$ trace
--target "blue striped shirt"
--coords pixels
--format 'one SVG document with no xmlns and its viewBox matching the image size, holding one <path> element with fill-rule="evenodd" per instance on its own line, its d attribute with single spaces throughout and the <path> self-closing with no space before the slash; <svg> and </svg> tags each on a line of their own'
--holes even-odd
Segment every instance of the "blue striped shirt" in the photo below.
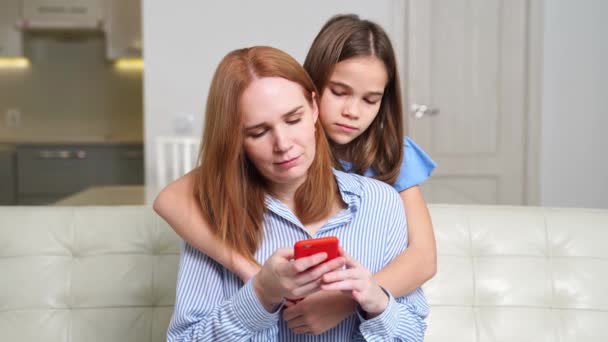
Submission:
<svg viewBox="0 0 608 342">
<path fill-rule="evenodd" d="M 168 332 L 168 341 L 364 341 L 422 341 L 426 327 L 424 319 L 428 313 L 428 305 L 420 288 L 406 296 L 395 298 L 389 294 L 389 303 L 385 311 L 375 318 L 366 320 L 359 312 L 352 314 L 332 329 L 318 336 L 294 334 L 280 316 L 281 308 L 272 313 L 265 310 L 254 291 L 251 280 L 245 284 L 234 274 L 185 242 L 182 246 L 177 285 L 176 303 Z M 270 196 L 266 197 L 266 211 L 263 218 L 263 228 L 264 238 L 255 255 L 261 264 L 277 249 L 292 246 L 296 241 L 314 237 L 337 236 L 343 249 L 373 273 L 377 272 L 387 265 L 407 247 L 407 233 L 404 209 L 398 193 L 391 187 L 379 181 L 357 175 L 334 171 L 341 196 L 347 207 L 332 217 L 312 237 L 295 215 L 280 201 Z"/>
</svg>

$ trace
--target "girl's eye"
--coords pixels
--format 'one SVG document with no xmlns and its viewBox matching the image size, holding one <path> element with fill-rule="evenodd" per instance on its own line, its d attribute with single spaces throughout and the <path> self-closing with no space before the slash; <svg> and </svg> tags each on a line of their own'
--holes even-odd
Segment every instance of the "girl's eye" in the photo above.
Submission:
<svg viewBox="0 0 608 342">
<path fill-rule="evenodd" d="M 333 89 L 330 88 L 330 90 L 332 93 L 333 94 L 336 96 L 342 96 L 346 95 L 346 93 L 337 91 Z"/>
<path fill-rule="evenodd" d="M 380 101 L 378 100 L 373 101 L 366 99 L 364 99 L 365 102 L 371 105 L 375 105 Z"/>
<path fill-rule="evenodd" d="M 294 125 L 300 122 L 301 120 L 301 118 L 296 118 L 298 119 L 294 119 L 286 121 L 289 125 Z"/>
</svg>

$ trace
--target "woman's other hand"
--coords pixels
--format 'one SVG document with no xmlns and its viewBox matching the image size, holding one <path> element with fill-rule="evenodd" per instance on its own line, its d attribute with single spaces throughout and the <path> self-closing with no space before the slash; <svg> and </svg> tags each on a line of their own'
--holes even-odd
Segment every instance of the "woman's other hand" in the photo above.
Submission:
<svg viewBox="0 0 608 342">
<path fill-rule="evenodd" d="M 354 300 L 358 302 L 361 307 L 367 314 L 367 318 L 372 318 L 381 314 L 386 308 L 390 299 L 373 277 L 372 273 L 367 269 L 342 250 L 341 253 L 346 262 L 346 269 L 335 270 L 324 275 L 322 278 L 323 283 L 321 287 L 323 290 L 332 291 L 338 290 L 350 294 Z"/>
</svg>

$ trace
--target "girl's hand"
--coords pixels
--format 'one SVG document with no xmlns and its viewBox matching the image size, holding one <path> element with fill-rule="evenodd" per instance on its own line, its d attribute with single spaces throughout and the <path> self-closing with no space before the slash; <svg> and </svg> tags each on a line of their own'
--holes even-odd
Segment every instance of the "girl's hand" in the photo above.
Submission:
<svg viewBox="0 0 608 342">
<path fill-rule="evenodd" d="M 357 304 L 350 295 L 346 295 L 339 291 L 319 291 L 308 296 L 295 304 L 287 300 L 286 307 L 283 311 L 282 316 L 287 323 L 289 328 L 296 334 L 307 334 L 318 335 L 336 326 L 343 320 L 354 312 Z"/>
<path fill-rule="evenodd" d="M 296 260 L 293 260 L 293 248 L 278 249 L 265 263 L 260 271 L 255 277 L 253 281 L 254 288 L 259 299 L 268 311 L 272 312 L 276 306 L 280 304 L 284 297 L 298 298 L 306 296 L 319 290 L 321 283 L 321 277 L 326 273 L 342 267 L 344 263 L 344 259 L 339 257 L 324 263 L 327 257 L 327 253 L 320 253 Z"/>
<path fill-rule="evenodd" d="M 341 249 L 341 253 L 346 262 L 346 269 L 336 270 L 326 274 L 322 277 L 323 283 L 321 288 L 328 291 L 339 290 L 351 295 L 354 300 L 358 302 L 361 307 L 367 314 L 367 318 L 373 318 L 384 312 L 389 302 L 389 298 L 382 288 L 375 281 L 370 271 L 356 261 Z"/>
</svg>

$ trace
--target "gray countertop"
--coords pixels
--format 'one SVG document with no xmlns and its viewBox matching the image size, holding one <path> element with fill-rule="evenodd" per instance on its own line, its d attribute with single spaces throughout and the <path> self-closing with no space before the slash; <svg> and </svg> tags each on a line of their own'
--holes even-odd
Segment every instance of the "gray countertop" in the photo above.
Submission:
<svg viewBox="0 0 608 342">
<path fill-rule="evenodd" d="M 143 144 L 143 137 L 127 136 L 39 136 L 37 137 L 4 137 L 0 138 L 0 146 L 5 145 L 54 145 L 77 144 L 110 145 L 117 144 Z"/>
<path fill-rule="evenodd" d="M 120 186 L 97 186 L 91 187 L 63 199 L 53 204 L 57 206 L 80 206 L 103 205 L 141 205 L 145 203 L 145 187 L 142 185 L 133 185 L 131 186 L 124 185 Z"/>
</svg>

